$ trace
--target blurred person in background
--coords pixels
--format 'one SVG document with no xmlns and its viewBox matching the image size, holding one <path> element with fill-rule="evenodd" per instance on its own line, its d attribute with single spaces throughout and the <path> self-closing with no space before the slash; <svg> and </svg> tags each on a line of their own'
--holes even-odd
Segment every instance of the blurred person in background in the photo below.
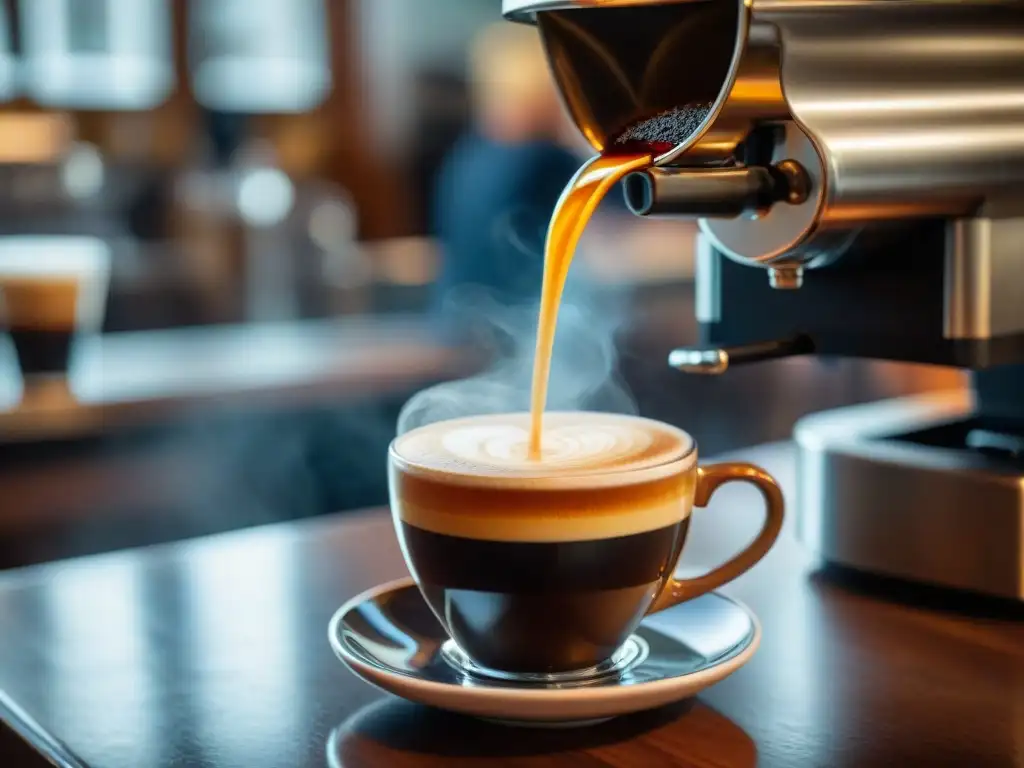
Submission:
<svg viewBox="0 0 1024 768">
<path fill-rule="evenodd" d="M 542 280 L 544 238 L 551 215 L 563 189 L 579 167 L 584 156 L 570 143 L 577 134 L 559 101 L 536 30 L 518 25 L 499 24 L 483 29 L 472 44 L 468 60 L 472 107 L 470 127 L 456 142 L 441 165 L 433 192 L 431 234 L 437 238 L 442 259 L 433 295 L 433 310 L 442 314 L 458 302 L 457 292 L 468 285 L 483 289 L 504 306 L 537 302 Z"/>
<path fill-rule="evenodd" d="M 557 91 L 535 28 L 501 23 L 480 30 L 467 57 L 472 121 L 441 162 L 431 195 L 431 234 L 438 243 L 441 261 L 431 300 L 432 312 L 442 319 L 441 331 L 460 333 L 479 314 L 481 295 L 503 307 L 521 306 L 531 309 L 539 300 L 542 279 L 544 241 L 550 218 L 564 187 L 594 151 L 571 122 Z M 636 281 L 692 278 L 695 224 L 685 220 L 641 220 L 627 213 L 621 192 L 613 191 L 605 198 L 580 241 L 566 293 L 572 295 L 580 277 L 625 287 Z"/>
</svg>

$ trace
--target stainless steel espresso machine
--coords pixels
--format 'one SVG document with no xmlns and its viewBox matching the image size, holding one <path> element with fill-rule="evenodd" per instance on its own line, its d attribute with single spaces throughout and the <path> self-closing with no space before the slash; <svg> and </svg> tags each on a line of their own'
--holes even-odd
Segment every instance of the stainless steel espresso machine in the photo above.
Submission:
<svg viewBox="0 0 1024 768">
<path fill-rule="evenodd" d="M 704 347 L 676 350 L 669 363 L 687 372 L 720 373 L 735 364 L 799 354 L 867 357 L 962 367 L 971 371 L 972 390 L 878 403 L 814 415 L 795 426 L 799 454 L 798 531 L 803 543 L 830 563 L 941 586 L 1024 600 L 1024 2 L 1011 0 L 503 0 L 506 18 L 536 24 L 571 118 L 596 150 L 610 150 L 637 122 L 655 118 L 641 134 L 656 151 L 656 167 L 625 179 L 626 202 L 636 215 L 698 217 L 697 309 Z"/>
</svg>

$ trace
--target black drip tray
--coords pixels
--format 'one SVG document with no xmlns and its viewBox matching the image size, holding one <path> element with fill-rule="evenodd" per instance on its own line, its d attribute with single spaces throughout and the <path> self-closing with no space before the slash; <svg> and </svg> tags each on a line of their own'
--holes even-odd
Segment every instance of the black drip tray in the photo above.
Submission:
<svg viewBox="0 0 1024 768">
<path fill-rule="evenodd" d="M 977 416 L 891 437 L 893 440 L 921 445 L 977 452 L 989 457 L 1007 461 L 1018 467 L 1024 468 L 1024 420 L 1005 419 Z"/>
</svg>

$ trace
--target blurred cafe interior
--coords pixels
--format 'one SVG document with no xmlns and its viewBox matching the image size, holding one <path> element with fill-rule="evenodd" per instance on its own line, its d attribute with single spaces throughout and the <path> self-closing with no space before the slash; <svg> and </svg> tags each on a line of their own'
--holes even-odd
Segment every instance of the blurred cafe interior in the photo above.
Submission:
<svg viewBox="0 0 1024 768">
<path fill-rule="evenodd" d="M 0 0 L 0 766 L 1024 766 L 1024 10 L 1017 0 Z M 398 627 L 381 606 L 411 585 L 365 596 L 408 574 L 389 511 L 388 446 L 406 428 L 457 415 L 527 409 L 540 297 L 545 233 L 567 184 L 596 151 L 614 157 L 613 130 L 693 107 L 700 117 L 664 154 L 622 178 L 587 223 L 561 301 L 547 404 L 552 409 L 637 413 L 684 429 L 699 443 L 700 464 L 720 458 L 738 482 L 695 515 L 685 548 L 675 528 L 658 576 L 609 585 L 611 568 L 584 558 L 596 592 L 697 595 L 659 614 L 695 606 L 698 641 L 708 640 L 704 597 L 728 602 L 746 621 L 742 663 L 713 644 L 643 657 L 656 675 L 737 674 L 657 713 L 600 709 L 575 719 L 617 716 L 576 734 L 500 727 L 385 696 L 339 664 L 324 630 L 358 594 L 370 629 Z M 365 634 L 405 686 L 402 664 L 456 676 L 445 632 Z M 671 590 L 747 558 L 743 537 L 775 514 L 763 560 L 721 594 Z M 719 485 L 694 467 L 688 500 L 660 502 L 686 537 L 691 506 L 702 507 Z M 562 539 L 512 542 L 563 568 Z M 566 686 L 566 701 L 636 683 Z M 672 563 L 683 548 L 683 566 L 702 575 L 672 581 Z M 491 688 L 449 685 L 492 706 Z M 488 538 L 466 571 L 500 548 Z M 456 586 L 450 592 L 499 596 L 509 592 Z"/>
<path fill-rule="evenodd" d="M 482 372 L 509 343 L 522 346 L 539 284 L 542 237 L 558 193 L 590 151 L 566 117 L 534 36 L 502 21 L 500 0 L 5 0 L 0 6 L 0 277 L 4 322 L 0 340 L 0 569 L 385 504 L 385 452 L 403 402 L 430 384 Z M 693 286 L 695 225 L 685 220 L 641 221 L 612 194 L 588 229 L 570 280 L 582 318 L 564 325 L 587 329 L 604 378 L 614 370 L 639 413 L 682 425 L 695 434 L 705 455 L 789 437 L 794 420 L 806 413 L 855 402 L 960 385 L 953 369 L 872 361 L 798 357 L 739 368 L 722 377 L 687 377 L 664 364 L 670 350 L 697 339 Z"/>
</svg>

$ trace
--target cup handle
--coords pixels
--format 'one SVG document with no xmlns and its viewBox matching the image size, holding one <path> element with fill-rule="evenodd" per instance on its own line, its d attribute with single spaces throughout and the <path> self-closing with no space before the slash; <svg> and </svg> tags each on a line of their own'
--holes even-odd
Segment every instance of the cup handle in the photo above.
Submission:
<svg viewBox="0 0 1024 768">
<path fill-rule="evenodd" d="M 727 561 L 704 575 L 692 578 L 682 579 L 671 577 L 653 603 L 648 613 L 657 612 L 706 593 L 734 579 L 755 565 L 772 547 L 781 529 L 784 515 L 784 503 L 782 493 L 776 481 L 764 470 L 754 465 L 743 463 L 722 463 L 697 468 L 694 506 L 705 507 L 713 494 L 721 485 L 731 481 L 751 482 L 761 493 L 766 503 L 766 516 L 760 532 L 750 545 Z"/>
</svg>

